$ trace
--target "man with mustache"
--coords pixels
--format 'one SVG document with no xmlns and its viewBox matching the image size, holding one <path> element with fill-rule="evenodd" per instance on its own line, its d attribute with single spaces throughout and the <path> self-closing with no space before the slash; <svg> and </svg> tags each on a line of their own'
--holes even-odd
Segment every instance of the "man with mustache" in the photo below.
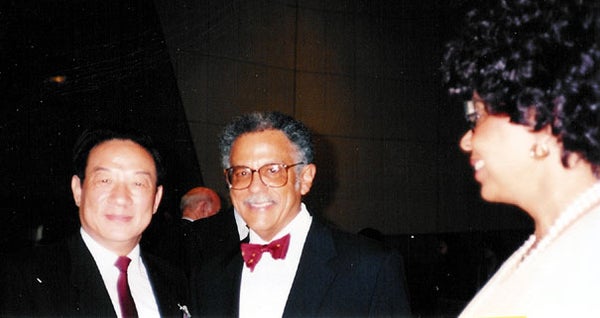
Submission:
<svg viewBox="0 0 600 318">
<path fill-rule="evenodd" d="M 364 317 L 387 316 L 409 316 L 409 310 L 400 255 L 368 239 L 329 228 L 315 219 L 302 202 L 302 197 L 310 191 L 317 169 L 313 161 L 314 150 L 309 130 L 300 122 L 289 116 L 275 112 L 260 113 L 256 112 L 239 117 L 226 126 L 220 140 L 221 157 L 232 203 L 249 228 L 249 243 L 243 243 L 240 249 L 214 260 L 192 276 L 192 300 L 198 316 L 269 317 L 295 316 L 312 317 L 360 316 Z"/>
</svg>

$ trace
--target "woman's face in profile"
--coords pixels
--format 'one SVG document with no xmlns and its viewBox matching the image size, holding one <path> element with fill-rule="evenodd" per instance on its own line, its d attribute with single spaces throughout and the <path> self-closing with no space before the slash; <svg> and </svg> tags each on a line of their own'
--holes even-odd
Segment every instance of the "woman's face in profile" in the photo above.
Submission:
<svg viewBox="0 0 600 318">
<path fill-rule="evenodd" d="M 532 175 L 536 167 L 534 159 L 529 156 L 532 145 L 536 142 L 535 135 L 529 127 L 510 122 L 509 116 L 501 114 L 488 114 L 484 102 L 475 91 L 470 102 L 467 117 L 471 122 L 472 129 L 468 130 L 460 140 L 460 146 L 462 150 L 470 154 L 470 164 L 474 170 L 474 177 L 481 185 L 481 196 L 485 201 L 518 204 L 518 198 L 528 191 L 536 180 Z"/>
</svg>

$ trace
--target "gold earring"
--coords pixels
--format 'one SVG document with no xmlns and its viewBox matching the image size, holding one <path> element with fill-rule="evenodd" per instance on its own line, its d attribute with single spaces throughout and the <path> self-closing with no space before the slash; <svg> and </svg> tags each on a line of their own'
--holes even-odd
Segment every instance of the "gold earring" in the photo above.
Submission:
<svg viewBox="0 0 600 318">
<path fill-rule="evenodd" d="M 540 144 L 536 143 L 531 147 L 530 152 L 530 157 L 539 160 L 546 158 L 550 153 L 550 151 L 548 146 L 545 142 Z"/>
</svg>

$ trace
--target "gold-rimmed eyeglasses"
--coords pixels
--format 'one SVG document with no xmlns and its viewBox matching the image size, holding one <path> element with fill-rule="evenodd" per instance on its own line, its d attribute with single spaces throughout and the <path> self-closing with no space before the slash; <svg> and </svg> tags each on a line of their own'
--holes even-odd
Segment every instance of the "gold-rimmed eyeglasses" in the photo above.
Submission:
<svg viewBox="0 0 600 318">
<path fill-rule="evenodd" d="M 225 169 L 225 176 L 230 189 L 241 190 L 248 188 L 252 182 L 254 173 L 257 172 L 262 183 L 267 186 L 272 188 L 283 187 L 288 182 L 288 169 L 298 165 L 304 164 L 304 162 L 299 162 L 289 165 L 278 163 L 272 163 L 264 165 L 258 169 L 254 169 L 244 166 L 235 166 Z"/>
<path fill-rule="evenodd" d="M 477 125 L 478 120 L 483 116 L 476 110 L 475 103 L 471 100 L 464 102 L 464 107 L 465 119 L 466 119 L 469 130 L 474 130 L 474 129 Z"/>
</svg>

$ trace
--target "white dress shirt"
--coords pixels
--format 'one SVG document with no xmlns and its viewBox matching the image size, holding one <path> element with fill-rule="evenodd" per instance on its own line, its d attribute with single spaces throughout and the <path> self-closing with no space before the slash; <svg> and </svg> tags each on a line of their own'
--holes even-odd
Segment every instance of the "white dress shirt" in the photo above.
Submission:
<svg viewBox="0 0 600 318">
<path fill-rule="evenodd" d="M 134 300 L 139 317 L 160 317 L 157 304 L 145 266 L 141 260 L 139 244 L 127 255 L 131 260 L 127 271 L 128 277 L 128 281 L 131 293 Z M 103 247 L 81 228 L 80 233 L 85 244 L 93 257 L 101 275 L 118 318 L 122 317 L 118 295 L 117 282 L 120 271 L 115 265 L 118 255 Z"/>
<path fill-rule="evenodd" d="M 249 230 L 246 223 L 236 210 L 234 208 L 234 216 L 239 236 L 239 240 L 241 241 L 245 239 L 248 235 L 249 234 Z"/>
<path fill-rule="evenodd" d="M 244 265 L 242 273 L 240 292 L 239 318 L 272 317 L 281 317 L 283 313 L 299 263 L 305 241 L 313 218 L 308 212 L 304 204 L 302 204 L 300 213 L 280 232 L 274 236 L 274 241 L 290 233 L 290 242 L 286 258 L 274 260 L 269 252 L 264 253 L 252 272 Z M 251 244 L 269 244 L 259 237 L 251 228 L 249 234 Z"/>
</svg>

